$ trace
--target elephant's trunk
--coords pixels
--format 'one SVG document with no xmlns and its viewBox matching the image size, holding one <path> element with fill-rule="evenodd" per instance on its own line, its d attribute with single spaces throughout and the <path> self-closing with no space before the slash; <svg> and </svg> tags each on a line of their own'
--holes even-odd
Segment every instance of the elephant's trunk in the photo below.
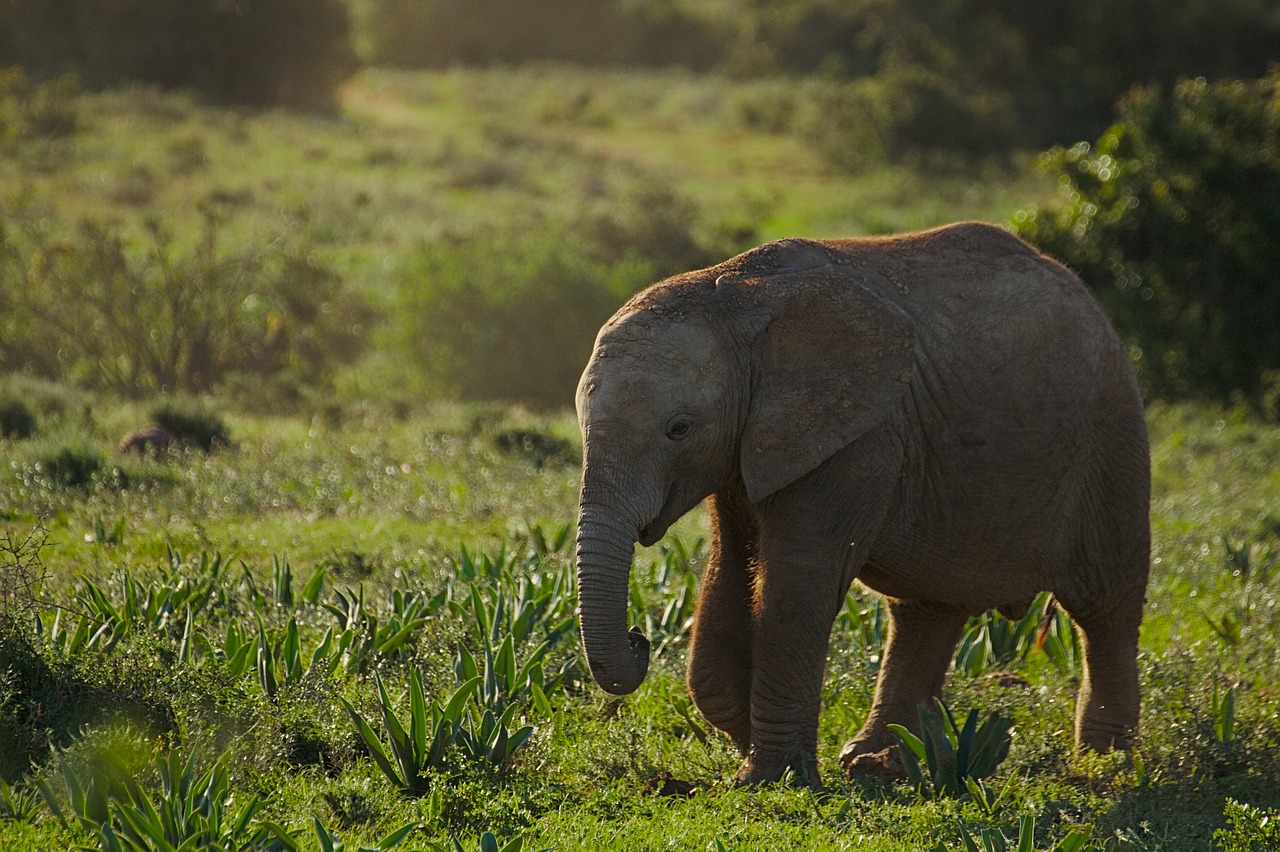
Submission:
<svg viewBox="0 0 1280 852">
<path fill-rule="evenodd" d="M 638 628 L 627 629 L 627 612 L 629 596 L 629 579 L 636 529 L 616 520 L 616 514 L 592 509 L 584 502 L 579 518 L 577 545 L 577 568 L 579 587 L 579 612 L 582 637 L 590 669 L 595 680 L 607 692 L 620 695 L 632 693 L 645 678 L 647 672 L 649 641 Z"/>
</svg>

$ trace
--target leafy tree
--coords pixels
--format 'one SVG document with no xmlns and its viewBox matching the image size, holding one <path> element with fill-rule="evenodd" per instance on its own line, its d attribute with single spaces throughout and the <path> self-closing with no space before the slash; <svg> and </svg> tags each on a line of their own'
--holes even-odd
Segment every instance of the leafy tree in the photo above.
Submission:
<svg viewBox="0 0 1280 852">
<path fill-rule="evenodd" d="M 356 69 L 348 6 L 341 0 L 0 0 L 0 65 L 19 65 L 37 80 L 72 72 L 90 88 L 107 87 L 130 81 L 193 89 L 214 100 L 256 107 L 280 106 L 322 110 L 332 106 L 337 86 Z"/>
<path fill-rule="evenodd" d="M 1239 394 L 1261 403 L 1280 377 L 1280 294 L 1276 249 L 1280 242 L 1280 67 L 1260 80 L 1210 83 L 1202 79 L 1181 80 L 1169 93 L 1153 87 L 1135 89 L 1121 102 L 1119 119 L 1096 143 L 1050 150 L 1044 161 L 1061 186 L 1060 200 L 1052 209 L 1022 211 L 1015 221 L 1021 234 L 1077 270 L 1093 289 L 1131 344 L 1145 387 L 1153 395 L 1230 397 Z"/>
</svg>

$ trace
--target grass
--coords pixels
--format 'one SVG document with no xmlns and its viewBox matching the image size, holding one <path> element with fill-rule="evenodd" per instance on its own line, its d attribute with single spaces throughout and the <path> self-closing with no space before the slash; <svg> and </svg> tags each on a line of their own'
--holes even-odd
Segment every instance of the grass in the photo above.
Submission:
<svg viewBox="0 0 1280 852">
<path fill-rule="evenodd" d="M 78 134 L 13 147 L 0 162 L 0 182 L 40 204 L 42 214 L 67 222 L 86 217 L 139 223 L 143 214 L 157 215 L 172 231 L 195 233 L 200 203 L 212 203 L 234 211 L 241 238 L 299 230 L 317 255 L 335 264 L 357 286 L 375 294 L 393 285 L 397 260 L 418 244 L 446 233 L 468 233 L 570 208 L 615 183 L 647 179 L 670 185 L 711 212 L 704 227 L 749 226 L 763 239 L 785 236 L 834 236 L 928 226 L 966 216 L 1000 222 L 1019 206 L 1048 197 L 1053 186 L 1023 167 L 922 172 L 907 165 L 879 167 L 852 174 L 834 169 L 801 135 L 756 127 L 742 117 L 742 101 L 769 96 L 767 87 L 669 72 L 595 74 L 551 67 L 427 73 L 366 70 L 344 88 L 341 115 L 327 119 L 276 112 L 245 114 L 205 108 L 185 96 L 141 89 L 82 96 L 77 103 Z"/>
<path fill-rule="evenodd" d="M 569 418 L 454 406 L 400 420 L 349 413 L 327 423 L 226 414 L 232 446 L 138 461 L 115 457 L 113 434 L 144 409 L 90 399 L 91 410 L 42 417 L 45 429 L 102 453 L 104 471 L 129 462 L 129 488 L 100 472 L 86 486 L 23 478 L 29 441 L 6 441 L 0 513 L 11 538 L 45 525 L 37 603 L 43 634 L 20 612 L 5 646 L 13 672 L 0 705 L 22 738 L 0 749 L 6 781 L 20 791 L 41 780 L 61 803 L 67 775 L 110 791 L 113 776 L 92 757 L 105 749 L 127 761 L 141 793 L 120 792 L 94 826 L 164 795 L 150 767 L 176 753 L 198 756 L 188 774 L 225 770 L 228 796 L 261 796 L 243 836 L 271 822 L 304 847 L 320 828 L 352 846 L 371 844 L 416 821 L 403 848 L 525 837 L 525 848 L 769 848 L 869 849 L 961 848 L 958 822 L 974 837 L 993 827 L 1016 839 L 1021 815 L 1034 815 L 1037 849 L 1075 832 L 1114 849 L 1202 849 L 1226 826 L 1227 799 L 1262 811 L 1280 806 L 1274 756 L 1280 744 L 1276 607 L 1279 433 L 1238 411 L 1153 405 L 1155 563 L 1142 644 L 1145 734 L 1136 759 L 1070 754 L 1073 675 L 1033 648 L 997 668 L 1017 671 L 1030 685 L 985 676 L 993 669 L 970 661 L 949 680 L 945 700 L 958 713 L 999 714 L 1014 720 L 1013 750 L 988 781 L 985 797 L 922 797 L 911 788 L 842 779 L 834 761 L 840 745 L 866 712 L 878 653 L 874 597 L 855 592 L 833 635 L 819 744 L 824 791 L 729 788 L 737 756 L 690 708 L 682 680 L 687 620 L 668 608 L 704 555 L 705 517 L 696 511 L 660 546 L 637 553 L 632 621 L 648 621 L 667 638 L 642 689 L 621 701 L 596 690 L 585 675 L 572 628 L 571 539 L 563 530 L 576 510 L 576 464 L 543 464 L 500 449 L 492 436 L 514 428 L 574 439 Z M 469 682 L 454 715 L 460 731 L 405 796 L 371 757 L 374 742 L 391 749 L 394 716 L 408 732 L 416 705 L 426 724 Z M 0 822 L 0 843 L 11 849 L 96 841 L 40 804 L 31 818 Z M 113 610 L 110 644 L 83 648 L 50 632 L 57 606 L 63 631 Z M 250 646 L 243 664 L 220 655 L 229 629 Z M 518 744 L 495 753 L 498 722 Z M 423 689 L 413 707 L 406 696 L 415 677 Z M 518 693 L 500 686 L 520 670 Z M 269 690 L 260 661 L 272 660 Z M 1220 629 L 1229 614 L 1239 629 Z"/>
</svg>

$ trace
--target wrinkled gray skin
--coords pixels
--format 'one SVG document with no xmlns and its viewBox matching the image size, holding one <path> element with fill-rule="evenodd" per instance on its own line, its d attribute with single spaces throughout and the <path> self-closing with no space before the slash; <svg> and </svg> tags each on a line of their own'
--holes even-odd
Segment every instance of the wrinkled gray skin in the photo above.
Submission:
<svg viewBox="0 0 1280 852">
<path fill-rule="evenodd" d="M 768 783 L 789 768 L 813 783 L 820 696 L 830 628 L 854 578 L 887 597 L 891 626 L 870 716 L 840 756 L 849 772 L 893 772 L 891 722 L 916 727 L 916 706 L 938 693 L 966 617 L 994 607 L 1016 614 L 1041 590 L 1051 590 L 1083 632 L 1085 661 L 1076 722 L 1077 745 L 1100 750 L 1129 746 L 1140 716 L 1136 650 L 1149 562 L 1149 459 L 1141 400 L 1125 349 L 1090 295 L 1071 273 L 1002 230 L 972 223 L 888 239 L 774 242 L 711 268 L 661 282 L 633 298 L 602 329 L 576 395 L 585 451 L 577 555 L 583 640 L 594 679 L 612 694 L 630 693 L 646 676 L 648 642 L 625 622 L 633 543 L 654 544 L 674 521 L 707 497 L 715 541 L 700 583 L 687 681 L 700 712 L 734 739 L 744 755 L 738 782 Z"/>
</svg>

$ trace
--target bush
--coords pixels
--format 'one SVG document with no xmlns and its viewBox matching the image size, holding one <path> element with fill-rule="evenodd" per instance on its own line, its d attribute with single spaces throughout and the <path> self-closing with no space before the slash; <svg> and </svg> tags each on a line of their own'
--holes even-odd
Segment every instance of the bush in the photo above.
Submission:
<svg viewBox="0 0 1280 852">
<path fill-rule="evenodd" d="M 696 70 L 708 70 L 719 61 L 729 40 L 729 29 L 704 16 L 695 14 L 674 0 L 649 0 L 640 4 L 611 0 L 532 0 L 373 0 L 366 24 L 370 62 L 413 67 L 448 67 L 455 64 L 490 65 L 542 61 L 572 62 L 592 66 L 626 65 L 636 67 L 681 66 Z"/>
<path fill-rule="evenodd" d="M 194 89 L 215 100 L 258 107 L 278 105 L 308 109 L 331 108 L 338 85 L 356 69 L 347 4 L 339 0 L 196 0 L 179 3 L 161 0 L 12 0 L 0 6 L 0 64 L 18 64 L 38 80 L 72 72 L 94 89 L 131 81 Z"/>
<path fill-rule="evenodd" d="M 399 309 L 398 349 L 414 353 L 422 363 L 430 392 L 467 400 L 510 400 L 542 407 L 568 406 L 600 325 L 636 291 L 658 279 L 723 260 L 756 240 L 754 231 L 713 226 L 709 235 L 700 234 L 698 207 L 667 189 L 639 179 L 570 220 L 544 220 L 525 232 L 466 235 L 423 246 L 404 268 Z"/>
<path fill-rule="evenodd" d="M 230 434 L 220 415 L 209 409 L 194 404 L 171 401 L 156 408 L 152 415 L 154 422 L 180 444 L 196 448 L 208 453 L 217 448 L 230 446 Z"/>
<path fill-rule="evenodd" d="M 15 307 L 0 319 L 0 365 L 44 377 L 76 380 L 87 385 L 132 393 L 167 391 L 207 392 L 238 376 L 297 386 L 314 386 L 360 353 L 373 315 L 362 301 L 344 290 L 336 274 L 317 263 L 297 240 L 285 236 L 262 248 L 251 245 L 236 256 L 219 248 L 220 219 L 207 211 L 201 236 L 193 246 L 182 246 L 156 221 L 149 224 L 150 245 L 143 245 L 96 222 L 84 221 L 69 238 L 55 236 L 19 211 L 19 231 L 0 231 L 0 301 Z"/>
<path fill-rule="evenodd" d="M 86 488 L 103 466 L 103 456 L 99 451 L 85 443 L 52 444 L 40 454 L 35 462 L 35 471 L 52 486 L 66 488 Z"/>
<path fill-rule="evenodd" d="M 15 439 L 27 439 L 36 431 L 36 417 L 26 403 L 18 399 L 0 399 L 0 437 Z"/>
<path fill-rule="evenodd" d="M 431 389 L 460 399 L 505 399 L 552 407 L 568 405 L 599 326 L 635 291 L 653 279 L 652 266 L 633 254 L 611 261 L 600 259 L 595 249 L 573 234 L 565 232 L 467 241 L 421 248 L 408 270 L 401 313 L 409 350 L 420 356 Z"/>
<path fill-rule="evenodd" d="M 61 137 L 74 133 L 78 124 L 77 97 L 79 93 L 79 81 L 72 75 L 66 75 L 44 83 L 33 84 L 19 68 L 0 68 L 0 142 L 41 137 Z"/>
<path fill-rule="evenodd" d="M 1280 367 L 1280 281 L 1276 274 L 1275 246 L 1280 242 L 1280 70 L 1258 81 L 1209 84 L 1202 79 L 1181 81 L 1168 95 L 1155 88 L 1136 89 L 1121 102 L 1119 120 L 1096 143 L 1049 151 L 1044 160 L 1062 187 L 1059 202 L 1053 209 L 1023 211 L 1015 218 L 1019 233 L 1077 270 L 1091 286 L 1131 345 L 1143 383 L 1150 394 L 1162 397 L 1206 396 L 1228 399 L 1238 394 L 1261 404 Z"/>
</svg>

